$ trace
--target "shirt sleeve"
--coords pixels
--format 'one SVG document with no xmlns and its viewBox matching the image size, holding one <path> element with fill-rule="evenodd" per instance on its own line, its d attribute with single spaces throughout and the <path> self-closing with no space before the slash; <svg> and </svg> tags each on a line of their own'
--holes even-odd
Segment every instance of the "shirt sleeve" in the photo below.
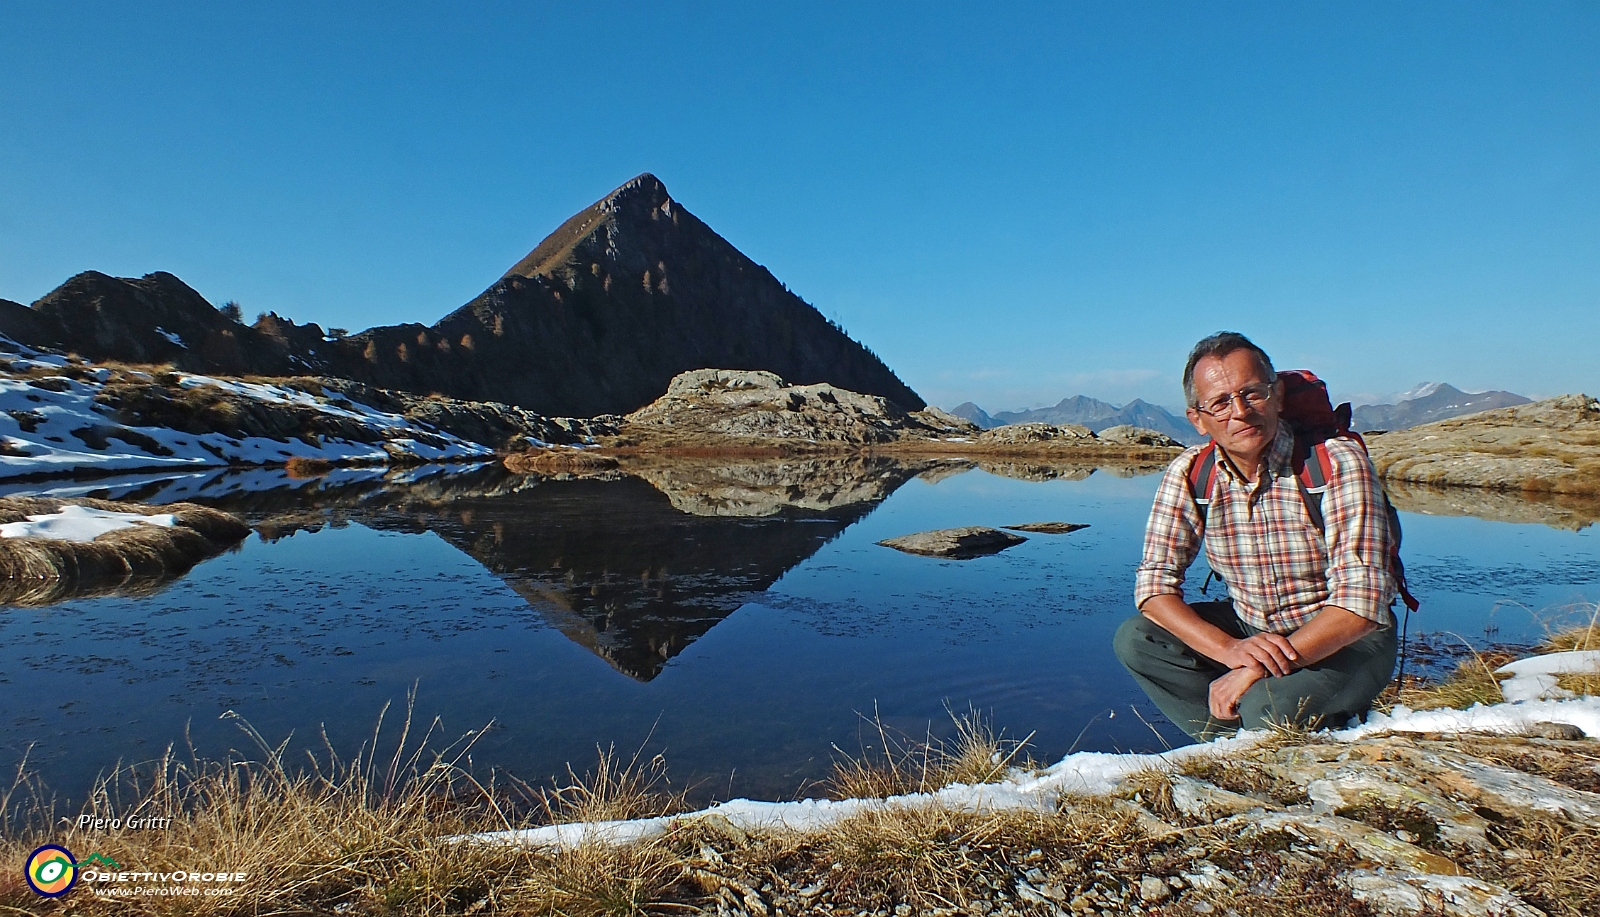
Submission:
<svg viewBox="0 0 1600 917">
<path fill-rule="evenodd" d="M 1384 496 L 1371 461 L 1359 447 L 1330 439 L 1327 444 L 1333 468 L 1323 502 L 1328 561 L 1328 602 L 1381 625 L 1388 626 L 1393 620 L 1388 610 L 1398 589 L 1390 568 L 1392 537 Z"/>
<path fill-rule="evenodd" d="M 1136 573 L 1135 604 L 1139 606 L 1153 596 L 1167 594 L 1182 596 L 1186 571 L 1198 553 L 1203 538 L 1203 524 L 1187 480 L 1190 468 L 1199 453 L 1199 449 L 1191 449 L 1178 457 L 1168 467 L 1158 487 L 1145 532 L 1141 562 Z"/>
</svg>

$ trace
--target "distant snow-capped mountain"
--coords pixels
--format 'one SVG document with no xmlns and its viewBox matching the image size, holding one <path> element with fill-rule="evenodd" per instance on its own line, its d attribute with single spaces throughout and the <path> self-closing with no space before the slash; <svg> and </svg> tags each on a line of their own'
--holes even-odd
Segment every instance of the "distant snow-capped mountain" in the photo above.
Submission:
<svg viewBox="0 0 1600 917">
<path fill-rule="evenodd" d="M 1499 390 L 1475 393 L 1466 393 L 1446 383 L 1423 383 L 1405 394 L 1413 397 L 1399 398 L 1392 404 L 1361 405 L 1354 408 L 1352 425 L 1359 433 L 1380 430 L 1401 430 L 1422 424 L 1499 408 L 1530 403 L 1531 399 L 1514 393 Z"/>
</svg>

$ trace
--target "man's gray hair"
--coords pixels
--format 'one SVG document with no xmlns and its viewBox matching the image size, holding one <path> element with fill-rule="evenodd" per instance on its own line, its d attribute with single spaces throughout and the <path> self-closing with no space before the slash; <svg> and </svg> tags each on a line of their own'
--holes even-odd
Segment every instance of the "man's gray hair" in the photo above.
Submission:
<svg viewBox="0 0 1600 917">
<path fill-rule="evenodd" d="M 1239 332 L 1223 331 L 1211 335 L 1199 341 L 1189 355 L 1184 369 L 1182 381 L 1187 407 L 1198 407 L 1193 378 L 1196 364 L 1203 358 L 1210 357 L 1220 359 L 1235 351 L 1246 350 L 1254 355 L 1267 382 L 1276 382 L 1277 374 L 1267 353 Z"/>
</svg>

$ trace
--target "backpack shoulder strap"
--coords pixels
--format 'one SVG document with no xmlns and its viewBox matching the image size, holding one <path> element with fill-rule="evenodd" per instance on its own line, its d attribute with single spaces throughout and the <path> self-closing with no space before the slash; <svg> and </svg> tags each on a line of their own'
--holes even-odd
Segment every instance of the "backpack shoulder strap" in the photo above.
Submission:
<svg viewBox="0 0 1600 917">
<path fill-rule="evenodd" d="M 1322 508 L 1322 500 L 1332 474 L 1332 461 L 1327 449 L 1325 440 L 1307 442 L 1297 430 L 1292 461 L 1296 479 L 1309 516 L 1317 529 L 1326 532 L 1326 526 Z"/>
<path fill-rule="evenodd" d="M 1203 522 L 1206 518 L 1217 475 L 1217 446 L 1215 441 L 1209 441 L 1192 463 L 1188 474 L 1189 488 Z"/>
</svg>

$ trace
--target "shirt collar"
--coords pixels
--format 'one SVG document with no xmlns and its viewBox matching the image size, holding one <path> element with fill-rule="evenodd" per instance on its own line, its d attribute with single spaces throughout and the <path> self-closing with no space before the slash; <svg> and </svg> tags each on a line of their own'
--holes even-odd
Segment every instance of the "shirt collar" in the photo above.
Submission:
<svg viewBox="0 0 1600 917">
<path fill-rule="evenodd" d="M 1280 418 L 1277 432 L 1267 454 L 1267 471 L 1274 476 L 1293 476 L 1292 462 L 1294 443 L 1294 437 L 1288 423 Z M 1231 478 L 1243 483 L 1248 481 L 1226 454 L 1219 448 L 1220 465 Z"/>
<path fill-rule="evenodd" d="M 1280 418 L 1276 435 L 1268 454 L 1268 469 L 1277 476 L 1293 476 L 1292 462 L 1294 443 L 1294 436 L 1289 424 Z"/>
</svg>

